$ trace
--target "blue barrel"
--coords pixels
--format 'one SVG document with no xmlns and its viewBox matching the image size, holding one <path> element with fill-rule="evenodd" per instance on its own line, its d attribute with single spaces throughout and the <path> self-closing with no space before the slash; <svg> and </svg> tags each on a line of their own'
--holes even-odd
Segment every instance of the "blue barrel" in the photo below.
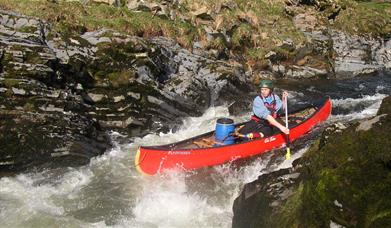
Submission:
<svg viewBox="0 0 391 228">
<path fill-rule="evenodd" d="M 226 118 L 220 118 L 216 121 L 215 136 L 216 140 L 226 145 L 232 144 L 235 142 L 235 138 L 232 136 L 228 136 L 235 131 L 234 121 L 232 119 Z"/>
</svg>

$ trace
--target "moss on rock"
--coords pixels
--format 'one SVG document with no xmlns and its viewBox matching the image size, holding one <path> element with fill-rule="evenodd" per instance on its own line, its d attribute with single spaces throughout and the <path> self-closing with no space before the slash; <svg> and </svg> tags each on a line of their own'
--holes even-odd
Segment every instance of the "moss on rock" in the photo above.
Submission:
<svg viewBox="0 0 391 228">
<path fill-rule="evenodd" d="M 129 84 L 131 79 L 134 79 L 135 75 L 136 74 L 132 71 L 123 71 L 119 72 L 114 72 L 107 75 L 107 77 L 111 83 L 112 86 L 115 87 L 125 86 Z"/>
<path fill-rule="evenodd" d="M 382 102 L 382 104 L 378 112 L 378 115 L 386 114 L 390 114 L 391 112 L 391 96 L 384 98 Z"/>
<path fill-rule="evenodd" d="M 303 167 L 304 174 L 303 189 L 298 188 L 296 194 L 300 194 L 295 203 L 301 205 L 293 210 L 286 210 L 292 203 L 287 202 L 280 214 L 295 214 L 294 222 L 300 226 L 307 227 L 322 227 L 329 226 L 330 221 L 348 227 L 385 227 L 391 223 L 391 193 L 389 189 L 391 185 L 391 142 L 388 135 L 391 130 L 391 106 L 389 101 L 383 103 L 380 113 L 388 113 L 379 122 L 374 124 L 368 131 L 357 131 L 357 124 L 340 133 L 336 133 L 330 137 L 327 143 L 319 149 L 314 148 L 305 155 L 303 163 L 309 164 Z"/>
</svg>

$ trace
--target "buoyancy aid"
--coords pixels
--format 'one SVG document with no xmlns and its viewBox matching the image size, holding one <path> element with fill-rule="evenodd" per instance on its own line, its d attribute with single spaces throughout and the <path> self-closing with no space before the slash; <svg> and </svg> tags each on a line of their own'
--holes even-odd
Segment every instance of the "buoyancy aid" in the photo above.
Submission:
<svg viewBox="0 0 391 228">
<path fill-rule="evenodd" d="M 273 97 L 273 100 L 271 102 L 267 102 L 266 99 L 264 99 L 260 94 L 259 96 L 262 100 L 264 104 L 265 107 L 269 110 L 271 114 L 270 114 L 273 118 L 277 118 L 276 101 L 274 93 L 271 93 L 273 94 L 268 95 Z M 264 119 L 260 118 L 254 114 L 253 114 L 251 118 L 251 119 L 257 121 L 255 122 L 259 122 L 263 120 Z"/>
</svg>

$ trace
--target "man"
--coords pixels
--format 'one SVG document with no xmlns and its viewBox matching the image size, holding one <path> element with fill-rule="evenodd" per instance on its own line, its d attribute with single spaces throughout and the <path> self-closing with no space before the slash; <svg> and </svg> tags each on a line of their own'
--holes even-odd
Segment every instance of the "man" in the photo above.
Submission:
<svg viewBox="0 0 391 228">
<path fill-rule="evenodd" d="M 273 93 L 273 82 L 270 80 L 261 80 L 259 87 L 260 88 L 259 95 L 253 100 L 253 115 L 250 121 L 239 130 L 239 136 L 250 139 L 269 136 L 273 134 L 273 127 L 278 128 L 282 132 L 289 135 L 289 129 L 279 123 L 276 119 L 278 115 L 277 113 L 283 111 L 281 110 L 285 108 L 279 96 Z M 289 95 L 285 90 L 282 95 L 283 101 Z"/>
</svg>

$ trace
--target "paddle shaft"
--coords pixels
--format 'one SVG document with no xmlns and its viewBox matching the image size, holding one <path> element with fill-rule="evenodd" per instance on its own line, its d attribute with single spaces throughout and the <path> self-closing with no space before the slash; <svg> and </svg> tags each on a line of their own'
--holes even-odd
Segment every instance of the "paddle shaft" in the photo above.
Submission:
<svg viewBox="0 0 391 228">
<path fill-rule="evenodd" d="M 288 118 L 288 107 L 287 96 L 285 96 L 285 124 L 287 129 L 289 129 Z M 290 141 L 289 134 L 286 134 L 286 138 L 287 140 L 286 144 L 287 150 L 286 155 L 286 159 L 289 159 L 290 157 Z"/>
<path fill-rule="evenodd" d="M 285 97 L 285 127 L 289 129 L 288 120 L 288 112 L 287 101 L 287 97 Z M 289 138 L 289 134 L 287 134 L 288 140 Z M 288 142 L 289 144 L 289 139 Z"/>
</svg>

